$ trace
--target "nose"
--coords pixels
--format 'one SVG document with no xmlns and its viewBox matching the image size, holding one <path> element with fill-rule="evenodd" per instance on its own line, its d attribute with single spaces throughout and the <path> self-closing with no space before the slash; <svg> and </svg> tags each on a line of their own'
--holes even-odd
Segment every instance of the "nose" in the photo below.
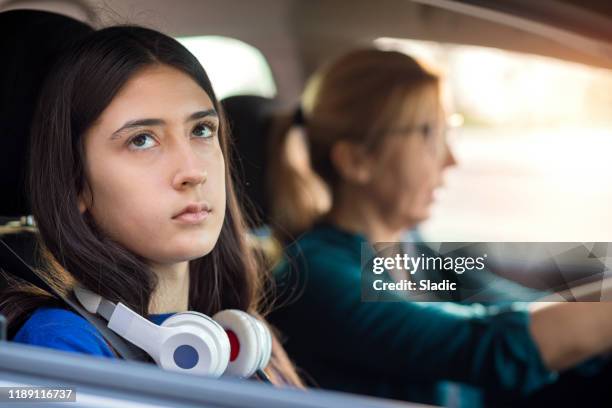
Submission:
<svg viewBox="0 0 612 408">
<path fill-rule="evenodd" d="M 445 142 L 444 154 L 444 158 L 442 162 L 442 168 L 445 169 L 449 167 L 453 167 L 457 165 L 457 162 L 455 157 L 450 146 L 449 146 L 448 142 Z"/>
<path fill-rule="evenodd" d="M 177 147 L 177 154 L 174 155 L 174 159 L 177 164 L 177 170 L 173 177 L 172 182 L 173 188 L 179 190 L 199 185 L 205 183 L 208 175 L 201 158 L 198 155 L 187 142 L 185 146 Z"/>
<path fill-rule="evenodd" d="M 447 141 L 444 142 L 443 150 L 441 156 L 440 167 L 437 168 L 437 180 L 436 187 L 440 187 L 444 185 L 444 173 L 447 168 L 456 166 L 457 162 L 455 157 Z"/>
</svg>

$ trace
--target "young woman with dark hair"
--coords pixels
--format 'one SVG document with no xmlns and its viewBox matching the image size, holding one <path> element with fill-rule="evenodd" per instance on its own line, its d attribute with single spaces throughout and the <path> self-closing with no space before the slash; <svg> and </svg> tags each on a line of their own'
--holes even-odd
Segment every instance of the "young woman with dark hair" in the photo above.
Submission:
<svg viewBox="0 0 612 408">
<path fill-rule="evenodd" d="M 612 303 L 509 304 L 505 307 L 438 302 L 416 302 L 393 292 L 383 302 L 362 302 L 362 250 L 378 242 L 399 242 L 403 233 L 428 218 L 434 190 L 441 185 L 443 170 L 455 163 L 445 139 L 439 79 L 407 55 L 393 51 L 361 50 L 345 54 L 318 73 L 303 95 L 303 139 L 288 131 L 292 121 L 281 127 L 271 147 L 276 161 L 271 167 L 272 225 L 282 239 L 299 238 L 288 246 L 286 259 L 278 267 L 279 292 L 293 295 L 270 318 L 288 338 L 286 348 L 299 365 L 323 387 L 378 396 L 451 406 L 478 406 L 481 396 L 470 387 L 449 393 L 444 380 L 475 386 L 499 396 L 522 397 L 555 381 L 558 373 L 612 348 Z M 286 152 L 302 139 L 309 154 L 300 156 Z M 394 282 L 390 275 L 379 275 L 386 282 Z M 326 189 L 330 192 L 330 199 L 321 193 Z M 298 156 L 297 165 L 290 158 Z"/>
<path fill-rule="evenodd" d="M 48 265 L 39 273 L 61 293 L 67 295 L 78 285 L 113 303 L 120 303 L 159 324 L 176 312 L 191 310 L 211 316 L 224 309 L 237 309 L 258 317 L 263 313 L 262 270 L 254 253 L 245 242 L 246 231 L 232 182 L 227 125 L 208 77 L 196 58 L 174 39 L 153 30 L 128 26 L 108 28 L 92 33 L 70 49 L 53 69 L 40 98 L 32 129 L 29 185 L 32 208 Z M 7 316 L 15 341 L 96 355 L 113 356 L 113 351 L 92 325 L 76 314 L 60 307 L 49 294 L 22 287 L 14 288 L 5 295 L 0 306 L 0 312 Z M 274 383 L 301 384 L 281 345 L 273 338 L 272 359 L 267 371 Z"/>
</svg>

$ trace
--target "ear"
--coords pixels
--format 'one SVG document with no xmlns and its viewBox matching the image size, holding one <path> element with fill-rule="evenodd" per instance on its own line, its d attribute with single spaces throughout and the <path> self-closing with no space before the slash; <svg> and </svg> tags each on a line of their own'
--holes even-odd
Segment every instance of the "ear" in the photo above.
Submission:
<svg viewBox="0 0 612 408">
<path fill-rule="evenodd" d="M 93 197 L 90 189 L 87 183 L 85 181 L 82 191 L 78 194 L 77 201 L 78 208 L 80 213 L 82 214 L 88 210 L 91 206 L 93 201 Z"/>
<path fill-rule="evenodd" d="M 343 180 L 359 184 L 366 184 L 372 179 L 372 166 L 373 162 L 367 151 L 360 145 L 347 141 L 338 141 L 332 148 L 330 154 L 332 163 Z"/>
</svg>

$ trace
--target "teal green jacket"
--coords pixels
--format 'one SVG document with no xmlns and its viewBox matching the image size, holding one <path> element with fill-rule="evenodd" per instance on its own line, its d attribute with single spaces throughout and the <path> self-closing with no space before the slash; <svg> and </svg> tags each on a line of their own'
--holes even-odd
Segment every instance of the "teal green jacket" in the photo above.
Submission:
<svg viewBox="0 0 612 408">
<path fill-rule="evenodd" d="M 553 381 L 557 374 L 546 369 L 529 330 L 529 315 L 522 304 L 507 304 L 505 308 L 477 304 L 467 305 L 449 302 L 412 302 L 400 296 L 393 302 L 361 302 L 361 245 L 367 241 L 364 236 L 343 231 L 331 225 L 321 224 L 305 234 L 287 250 L 285 258 L 275 273 L 280 305 L 270 318 L 284 336 L 288 353 L 306 378 L 311 378 L 321 387 L 382 397 L 451 406 L 476 406 L 481 396 L 476 388 L 451 386 L 448 382 L 461 383 L 498 394 L 523 395 Z"/>
</svg>

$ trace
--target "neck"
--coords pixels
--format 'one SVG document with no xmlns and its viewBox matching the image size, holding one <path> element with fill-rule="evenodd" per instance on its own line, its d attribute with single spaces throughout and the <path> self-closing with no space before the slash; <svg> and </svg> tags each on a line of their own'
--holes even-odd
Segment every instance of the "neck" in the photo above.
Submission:
<svg viewBox="0 0 612 408">
<path fill-rule="evenodd" d="M 151 268 L 157 276 L 158 284 L 152 296 L 149 308 L 149 314 L 156 314 L 188 311 L 189 289 L 189 261 L 174 264 L 164 265 L 152 264 Z"/>
<path fill-rule="evenodd" d="M 364 234 L 370 243 L 383 242 L 395 242 L 399 240 L 405 227 L 398 227 L 387 223 L 383 215 L 376 207 L 373 202 L 369 200 L 367 194 L 355 192 L 351 192 L 344 190 L 343 194 L 338 194 L 335 198 L 331 210 L 326 216 L 327 220 L 341 228 L 350 232 Z M 347 200 L 343 197 L 351 197 Z"/>
</svg>

